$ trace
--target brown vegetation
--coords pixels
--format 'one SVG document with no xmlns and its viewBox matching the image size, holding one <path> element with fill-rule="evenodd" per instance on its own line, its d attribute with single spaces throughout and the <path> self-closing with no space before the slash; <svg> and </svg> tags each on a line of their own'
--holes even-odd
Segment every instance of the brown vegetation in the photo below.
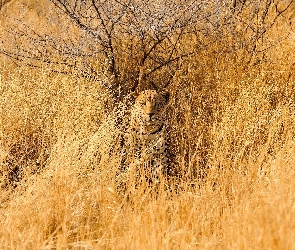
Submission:
<svg viewBox="0 0 295 250">
<path fill-rule="evenodd" d="M 98 53 L 102 46 L 73 24 L 68 14 L 53 6 L 64 1 L 13 1 L 9 5 L 11 12 L 5 10 L 0 18 L 1 26 L 2 52 L 0 69 L 1 105 L 0 155 L 1 159 L 0 222 L 0 249 L 258 249 L 293 249 L 295 228 L 294 145 L 295 118 L 294 73 L 294 32 L 291 25 L 294 5 L 291 1 L 209 1 L 199 14 L 200 22 L 185 22 L 184 36 L 177 40 L 179 27 L 165 37 L 147 59 L 143 60 L 145 54 L 157 38 L 148 32 L 141 41 L 140 36 L 116 33 L 113 42 L 116 64 L 110 64 L 111 55 Z M 162 87 L 168 83 L 170 98 L 167 115 L 173 154 L 182 176 L 169 191 L 162 182 L 156 192 L 144 183 L 137 184 L 131 179 L 125 196 L 116 191 L 116 171 L 122 160 L 122 149 L 118 139 L 124 131 L 124 119 L 128 120 L 128 95 L 139 81 L 146 88 L 150 84 Z M 138 4 L 138 9 L 145 8 L 139 1 L 125 1 Z M 171 51 L 177 62 L 171 61 Z M 172 1 L 181 5 L 183 1 Z M 124 22 L 135 22 L 127 18 Z M 166 62 L 164 66 L 152 70 Z M 70 4 L 76 1 L 65 1 Z M 64 63 L 61 68 L 58 62 Z"/>
</svg>

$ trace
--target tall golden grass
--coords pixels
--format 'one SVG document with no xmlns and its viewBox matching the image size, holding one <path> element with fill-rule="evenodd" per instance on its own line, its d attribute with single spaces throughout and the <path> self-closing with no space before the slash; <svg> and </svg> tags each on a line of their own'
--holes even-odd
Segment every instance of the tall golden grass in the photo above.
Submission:
<svg viewBox="0 0 295 250">
<path fill-rule="evenodd" d="M 156 192 L 145 184 L 131 185 L 136 181 L 131 179 L 125 196 L 116 190 L 116 173 L 122 157 L 120 146 L 116 140 L 123 131 L 116 127 L 115 119 L 128 113 L 128 106 L 123 105 L 114 110 L 116 104 L 110 93 L 96 82 L 80 78 L 53 73 L 47 68 L 36 70 L 21 65 L 17 66 L 3 58 L 0 69 L 1 103 L 1 138 L 0 249 L 295 249 L 295 184 L 295 105 L 293 67 L 294 56 L 292 36 L 268 52 L 268 60 L 257 66 L 239 65 L 237 54 L 218 53 L 221 44 L 212 44 L 210 48 L 185 60 L 187 67 L 178 73 L 169 87 L 171 95 L 168 110 L 169 136 L 172 142 L 171 148 L 178 170 L 182 175 L 168 191 L 162 182 Z M 7 170 L 8 166 L 19 167 L 22 172 L 22 179 L 14 186 L 9 184 Z M 102 73 L 101 81 L 109 81 Z"/>
</svg>

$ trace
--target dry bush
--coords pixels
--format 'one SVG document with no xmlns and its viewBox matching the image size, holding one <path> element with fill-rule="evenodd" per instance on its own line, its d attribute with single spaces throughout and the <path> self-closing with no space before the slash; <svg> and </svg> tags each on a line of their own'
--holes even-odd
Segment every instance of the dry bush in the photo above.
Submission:
<svg viewBox="0 0 295 250">
<path fill-rule="evenodd" d="M 89 38 L 85 33 L 81 40 L 74 40 L 81 35 L 81 30 L 69 24 L 69 19 L 47 19 L 47 32 L 36 24 L 42 16 L 37 13 L 43 9 L 33 1 L 25 1 L 26 10 L 19 24 L 27 29 L 15 29 L 13 34 L 32 35 L 32 26 L 41 37 L 31 40 L 26 36 L 13 40 L 11 34 L 6 37 L 10 43 L 4 43 L 6 53 L 18 51 L 18 56 L 24 55 L 24 48 L 35 55 L 40 48 L 48 49 L 48 55 L 41 50 L 43 58 L 69 63 L 77 61 L 76 67 L 86 62 L 96 70 L 92 73 L 96 81 L 77 76 L 78 70 L 57 73 L 59 68 L 51 64 L 42 64 L 37 60 L 25 60 L 23 64 L 18 61 L 1 60 L 1 142 L 0 146 L 2 185 L 0 193 L 0 249 L 9 249 L 198 249 L 294 249 L 294 205 L 294 98 L 293 65 L 294 57 L 292 36 L 278 43 L 290 31 L 288 11 L 282 11 L 289 5 L 289 1 L 260 1 L 260 6 L 256 1 L 210 2 L 204 3 L 212 15 L 197 24 L 190 34 L 182 37 L 179 53 L 195 48 L 194 53 L 179 59 L 176 65 L 161 69 L 143 80 L 143 85 L 151 80 L 160 86 L 174 73 L 168 86 L 171 96 L 167 114 L 169 130 L 170 150 L 181 176 L 168 191 L 163 181 L 156 189 L 145 183 L 138 183 L 131 177 L 126 186 L 125 195 L 117 191 L 117 169 L 121 166 L 124 150 L 120 140 L 128 125 L 129 109 L 133 101 L 122 98 L 120 103 L 108 87 L 115 82 L 104 57 L 98 55 L 83 61 Z M 119 78 L 123 98 L 133 86 L 135 79 L 149 73 L 150 67 L 158 65 L 150 59 L 143 66 L 139 62 L 143 52 L 139 38 L 128 36 L 116 38 Z M 77 42 L 69 48 L 65 43 L 61 53 L 53 54 L 51 45 L 68 37 Z M 22 172 L 22 176 L 11 187 L 7 182 L 7 173 L 10 169 Z M 7 31 L 19 22 L 8 18 L 1 21 Z M 171 41 L 161 44 L 157 55 L 161 55 Z M 269 2 L 271 7 L 265 19 L 256 18 L 263 14 Z M 126 53 L 132 46 L 139 54 Z M 28 63 L 42 68 L 34 69 L 26 67 Z M 48 31 L 53 35 L 41 43 Z M 41 6 L 49 11 L 50 2 Z M 57 11 L 52 8 L 46 18 Z M 202 32 L 197 29 L 199 25 L 205 25 Z M 19 41 L 19 47 L 14 47 L 14 41 Z M 279 12 L 277 22 L 271 25 Z M 18 6 L 16 1 L 8 7 Z M 4 15 L 13 16 L 14 11 Z M 34 8 L 39 10 L 33 16 Z"/>
<path fill-rule="evenodd" d="M 95 84 L 90 85 L 85 81 L 79 81 L 80 85 L 77 85 L 77 79 L 61 76 L 57 77 L 52 77 L 47 71 L 32 72 L 26 69 L 8 71 L 3 70 L 2 81 L 2 111 L 1 144 L 2 150 L 7 153 L 3 155 L 5 168 L 9 171 L 8 175 L 12 175 L 12 179 L 19 174 L 12 172 L 37 172 L 36 167 L 41 164 L 40 171 L 48 160 L 49 155 L 52 148 L 60 137 L 64 138 L 68 134 L 74 134 L 78 141 L 90 136 L 96 130 L 98 125 L 104 116 L 103 110 L 112 104 L 108 94 Z M 30 161 L 32 166 L 28 166 Z"/>
<path fill-rule="evenodd" d="M 269 61 L 268 51 L 286 38 L 290 34 L 289 19 L 293 6 L 293 1 L 225 1 L 219 2 L 213 1 L 163 1 L 151 0 L 143 3 L 134 0 L 124 1 L 113 0 L 109 1 L 52 0 L 43 4 L 45 10 L 41 11 L 40 5 L 28 0 L 19 5 L 19 18 L 7 16 L 11 28 L 3 30 L 2 34 L 4 43 L 8 43 L 1 53 L 32 67 L 42 67 L 49 64 L 53 70 L 67 74 L 75 74 L 99 82 L 112 91 L 115 97 L 120 99 L 130 92 L 151 86 L 161 88 L 167 87 L 175 77 L 178 71 L 182 71 L 189 65 L 190 55 L 202 65 L 202 59 L 197 55 L 206 54 L 217 59 L 222 55 L 226 61 L 231 61 L 237 67 L 243 68 Z M 102 72 L 109 77 L 109 82 L 100 82 Z M 44 14 L 44 18 L 38 14 L 37 18 L 34 9 Z M 280 29 L 283 22 L 284 30 Z M 34 20 L 38 20 L 38 26 Z"/>
</svg>

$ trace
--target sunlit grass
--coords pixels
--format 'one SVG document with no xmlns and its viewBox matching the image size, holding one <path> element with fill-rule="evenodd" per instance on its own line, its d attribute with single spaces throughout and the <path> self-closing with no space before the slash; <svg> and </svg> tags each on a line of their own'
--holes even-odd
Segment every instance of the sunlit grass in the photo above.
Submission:
<svg viewBox="0 0 295 250">
<path fill-rule="evenodd" d="M 292 61 L 294 41 L 289 39 L 267 55 L 273 60 L 257 66 L 239 65 L 231 54 L 218 54 L 218 44 L 201 53 L 186 60 L 186 66 L 178 72 L 168 89 L 171 95 L 167 114 L 168 136 L 171 143 L 170 148 L 176 168 L 181 177 L 170 184 L 168 189 L 163 181 L 157 188 L 138 183 L 131 178 L 124 194 L 117 191 L 116 172 L 122 161 L 122 148 L 118 140 L 124 131 L 124 122 L 128 120 L 128 105 L 116 103 L 110 93 L 97 82 L 72 76 L 52 73 L 49 68 L 37 70 L 15 65 L 3 59 L 0 70 L 1 102 L 0 153 L 1 162 L 0 221 L 0 249 L 293 249 L 295 245 L 295 190 L 294 179 L 295 149 L 294 130 L 295 125 L 294 90 Z M 12 166 L 18 166 L 23 172 L 23 178 L 13 186 L 9 183 L 8 169 Z M 114 120 L 118 118 L 124 118 L 119 127 Z M 109 81 L 103 73 L 100 80 Z"/>
</svg>

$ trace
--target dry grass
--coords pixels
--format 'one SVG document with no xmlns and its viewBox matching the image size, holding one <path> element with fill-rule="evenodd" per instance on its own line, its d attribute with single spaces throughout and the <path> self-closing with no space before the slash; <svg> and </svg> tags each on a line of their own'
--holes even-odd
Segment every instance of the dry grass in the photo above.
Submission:
<svg viewBox="0 0 295 250">
<path fill-rule="evenodd" d="M 116 104 L 109 93 L 97 83 L 73 77 L 54 74 L 48 69 L 35 70 L 21 66 L 16 66 L 2 59 L 0 71 L 1 101 L 0 153 L 1 161 L 0 220 L 0 249 L 295 249 L 295 188 L 294 184 L 295 172 L 295 103 L 293 75 L 288 78 L 289 73 L 293 73 L 294 41 L 289 39 L 268 54 L 269 59 L 265 64 L 245 68 L 237 63 L 237 55 L 218 53 L 219 44 L 185 61 L 187 66 L 178 72 L 176 78 L 169 87 L 171 95 L 168 116 L 174 159 L 182 176 L 177 182 L 177 191 L 167 191 L 162 183 L 156 192 L 144 184 L 134 187 L 134 179 L 127 189 L 128 196 L 116 192 L 116 171 L 121 162 L 122 154 L 117 139 L 124 130 L 117 128 L 114 119 L 129 113 L 124 105 L 117 110 L 111 111 Z M 22 171 L 22 179 L 14 188 L 8 183 L 7 166 Z M 102 81 L 109 81 L 102 73 Z"/>
</svg>

